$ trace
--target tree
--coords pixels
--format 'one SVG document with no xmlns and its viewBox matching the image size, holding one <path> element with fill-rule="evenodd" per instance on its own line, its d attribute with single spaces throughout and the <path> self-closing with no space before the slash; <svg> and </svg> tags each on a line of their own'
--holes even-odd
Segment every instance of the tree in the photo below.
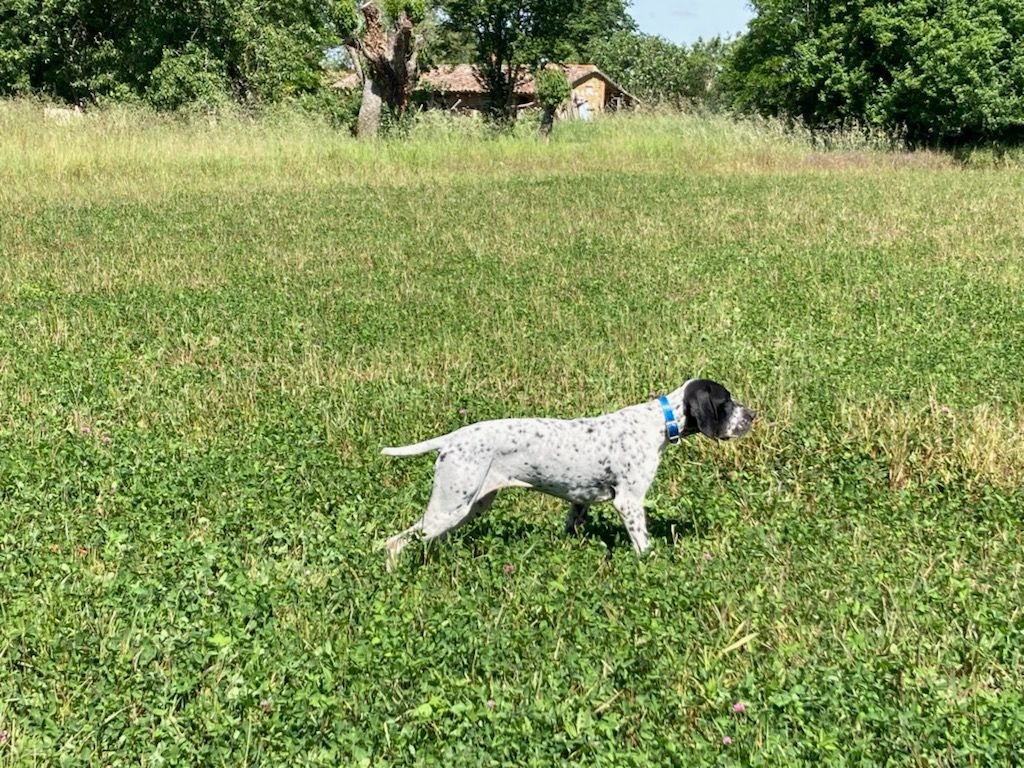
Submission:
<svg viewBox="0 0 1024 768">
<path fill-rule="evenodd" d="M 440 0 L 437 4 L 443 18 L 442 27 L 457 41 L 468 30 L 472 36 L 474 57 L 484 76 L 491 98 L 491 115 L 503 120 L 515 119 L 514 99 L 515 87 L 530 68 L 538 69 L 546 60 L 563 61 L 580 56 L 589 40 L 599 34 L 609 34 L 621 28 L 632 28 L 633 23 L 626 12 L 624 0 L 584 0 L 580 3 L 569 0 Z"/>
<path fill-rule="evenodd" d="M 621 0 L 584 0 L 576 4 L 561 33 L 559 49 L 556 56 L 564 61 L 585 62 L 588 57 L 591 42 L 596 38 L 607 38 L 618 33 L 637 31 L 636 23 L 629 15 L 627 9 L 628 3 Z"/>
<path fill-rule="evenodd" d="M 756 14 L 747 33 L 738 44 L 724 77 L 735 107 L 800 120 L 811 126 L 828 128 L 862 124 L 877 126 L 919 145 L 1024 139 L 1024 0 L 851 0 L 839 3 L 822 0 L 752 0 Z"/>
<path fill-rule="evenodd" d="M 393 0 L 384 4 L 383 10 L 372 0 L 367 0 L 359 8 L 363 24 L 349 11 L 351 7 L 346 2 L 338 12 L 337 23 L 344 31 L 343 36 L 354 63 L 363 80 L 363 93 L 356 134 L 362 138 L 376 136 L 379 131 L 382 106 L 386 107 L 394 118 L 400 120 L 409 107 L 411 94 L 417 75 L 417 57 L 423 42 L 422 36 L 415 33 L 414 25 L 424 19 L 425 7 L 423 0 Z"/>
<path fill-rule="evenodd" d="M 633 94 L 648 103 L 667 103 L 677 106 L 699 104 L 703 106 L 716 106 L 718 99 L 718 77 L 730 45 L 716 38 L 706 42 L 700 39 L 690 47 L 674 44 L 660 37 L 623 30 L 610 36 L 594 38 L 589 47 L 589 59 Z"/>
<path fill-rule="evenodd" d="M 442 0 L 439 5 L 445 17 L 444 27 L 451 30 L 472 30 L 474 38 L 475 58 L 482 71 L 490 97 L 492 115 L 499 120 L 507 121 L 515 118 L 514 97 L 515 88 L 524 77 L 529 64 L 535 64 L 558 47 L 558 32 L 567 22 L 572 9 L 571 0 Z"/>
</svg>

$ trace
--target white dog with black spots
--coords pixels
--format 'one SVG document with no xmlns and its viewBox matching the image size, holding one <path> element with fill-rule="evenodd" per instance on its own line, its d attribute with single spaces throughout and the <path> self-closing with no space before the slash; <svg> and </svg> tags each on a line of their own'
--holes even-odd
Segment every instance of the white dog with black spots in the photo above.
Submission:
<svg viewBox="0 0 1024 768">
<path fill-rule="evenodd" d="M 591 504 L 611 501 L 624 523 L 635 550 L 640 555 L 650 547 L 643 502 L 659 466 L 663 450 L 683 437 L 699 432 L 714 439 L 738 438 L 748 433 L 757 413 L 733 401 L 727 389 L 713 380 L 692 379 L 662 398 L 599 416 L 566 420 L 546 418 L 514 418 L 477 422 L 444 435 L 404 447 L 386 448 L 381 452 L 390 456 L 413 456 L 437 450 L 432 493 L 424 515 L 409 528 L 386 541 L 389 568 L 411 539 L 435 540 L 488 509 L 500 489 L 512 487 L 536 489 L 570 502 L 566 531 L 572 533 L 583 523 Z"/>
</svg>

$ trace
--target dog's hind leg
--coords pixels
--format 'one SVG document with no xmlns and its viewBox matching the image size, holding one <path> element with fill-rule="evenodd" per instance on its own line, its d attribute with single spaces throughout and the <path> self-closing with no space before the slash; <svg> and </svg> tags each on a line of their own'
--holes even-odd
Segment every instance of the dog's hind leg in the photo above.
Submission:
<svg viewBox="0 0 1024 768">
<path fill-rule="evenodd" d="M 493 502 L 497 494 L 497 490 L 491 490 L 477 498 L 473 503 L 469 515 L 461 524 L 468 522 L 489 509 Z"/>
<path fill-rule="evenodd" d="M 476 487 L 471 489 L 450 489 L 442 485 L 435 484 L 431 499 L 422 520 L 422 538 L 427 541 L 440 538 L 471 520 L 489 508 L 495 497 L 498 489 L 485 484 L 486 476 Z"/>
<path fill-rule="evenodd" d="M 565 528 L 566 535 L 574 535 L 587 523 L 589 505 L 576 503 L 572 503 L 570 509 Z"/>
<path fill-rule="evenodd" d="M 389 571 L 393 568 L 399 554 L 408 544 L 412 539 L 420 535 L 423 530 L 423 520 L 422 518 L 406 530 L 389 538 L 384 545 L 387 552 L 387 559 L 386 566 Z"/>
<path fill-rule="evenodd" d="M 423 517 L 408 529 L 390 538 L 386 545 L 388 552 L 388 569 L 392 567 L 398 555 L 413 537 L 418 537 L 426 541 L 436 540 L 462 525 L 487 509 L 493 501 L 501 484 L 488 481 L 489 464 L 481 469 L 477 476 L 470 479 L 464 471 L 449 470 L 446 465 L 439 461 L 436 467 L 432 493 Z"/>
</svg>

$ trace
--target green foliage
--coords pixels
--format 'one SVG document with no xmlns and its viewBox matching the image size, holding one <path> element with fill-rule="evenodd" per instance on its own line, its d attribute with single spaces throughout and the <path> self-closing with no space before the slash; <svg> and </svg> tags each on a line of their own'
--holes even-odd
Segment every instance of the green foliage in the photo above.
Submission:
<svg viewBox="0 0 1024 768">
<path fill-rule="evenodd" d="M 210 58 L 207 52 L 189 43 L 181 54 L 165 48 L 163 60 L 153 69 L 145 95 L 147 101 L 158 109 L 167 110 L 176 110 L 186 106 L 216 107 L 229 98 L 229 83 L 221 61 Z"/>
<path fill-rule="evenodd" d="M 890 120 L 908 126 L 913 136 L 925 141 L 963 139 L 970 141 L 1024 139 L 1024 2 L 1018 0 L 950 3 L 942 13 L 921 19 L 902 34 L 910 43 L 908 60 L 894 74 L 890 91 L 877 108 Z M 901 34 L 884 21 L 880 25 L 886 34 Z"/>
<path fill-rule="evenodd" d="M 425 20 L 421 27 L 424 31 L 424 43 L 419 59 L 421 67 L 427 69 L 443 64 L 458 64 L 476 61 L 476 44 L 475 35 L 470 28 L 454 28 L 437 8 L 432 6 L 428 8 Z"/>
<path fill-rule="evenodd" d="M 151 11 L 141 3 L 129 2 L 112 7 L 97 0 L 8 0 L 0 11 L 0 94 L 23 93 L 39 93 L 71 101 L 82 101 L 88 96 L 123 96 L 123 84 L 130 75 L 141 76 L 159 62 L 160 56 L 140 40 L 129 50 L 125 44 L 133 26 L 132 17 L 138 17 L 143 25 L 154 21 Z"/>
<path fill-rule="evenodd" d="M 192 102 L 209 103 L 226 94 L 245 104 L 259 106 L 313 92 L 321 87 L 321 60 L 326 47 L 338 39 L 330 23 L 348 22 L 353 14 L 317 0 L 287 0 L 259 1 L 193 0 L 189 3 L 155 2 L 102 3 L 97 0 L 10 0 L 0 32 L 0 93 L 36 93 L 71 102 L 145 98 L 158 108 L 175 108 Z"/>
<path fill-rule="evenodd" d="M 816 151 L 781 130 L 693 117 L 621 119 L 562 125 L 549 141 L 425 132 L 407 141 L 365 146 L 319 124 L 173 120 L 98 109 L 65 124 L 25 105 L 0 103 L 0 303 L 0 731 L 0 765 L 468 765 L 1015 766 L 1024 740 L 1024 621 L 1020 597 L 1024 448 L 1023 262 L 1019 248 L 1024 170 L 962 169 L 943 155 Z M 667 452 L 647 502 L 655 553 L 638 563 L 615 513 L 603 506 L 580 538 L 563 537 L 564 505 L 539 494 L 508 490 L 488 513 L 430 552 L 415 544 L 387 575 L 380 541 L 411 523 L 429 497 L 431 458 L 387 459 L 378 450 L 492 417 L 590 415 L 640 401 L 697 374 L 718 378 L 764 414 L 749 439 L 727 445 L 694 438 Z"/>
<path fill-rule="evenodd" d="M 591 41 L 589 59 L 635 95 L 647 102 L 672 101 L 681 99 L 689 92 L 688 71 L 688 57 L 685 47 L 676 45 L 660 37 L 630 32 L 621 32 L 606 38 L 600 37 Z"/>
<path fill-rule="evenodd" d="M 721 100 L 718 77 L 730 46 L 717 38 L 707 41 L 699 40 L 689 47 L 674 44 L 660 37 L 628 31 L 622 31 L 610 36 L 594 38 L 590 43 L 587 57 L 629 91 L 647 103 L 666 103 L 678 106 L 686 105 L 717 106 Z"/>
<path fill-rule="evenodd" d="M 361 96 L 359 90 L 347 90 L 332 88 L 320 88 L 310 92 L 302 94 L 286 103 L 286 108 L 297 106 L 306 113 L 326 120 L 328 124 L 334 128 L 352 130 L 355 126 L 360 106 Z"/>
<path fill-rule="evenodd" d="M 473 30 L 474 58 L 486 77 L 491 103 L 492 116 L 509 121 L 515 118 L 513 95 L 516 83 L 527 65 L 539 63 L 542 58 L 550 55 L 559 44 L 560 32 L 572 11 L 573 3 L 568 0 L 545 1 L 535 0 L 445 0 L 437 4 L 444 17 L 444 27 L 453 31 Z"/>
<path fill-rule="evenodd" d="M 265 103 L 276 103 L 299 94 L 314 92 L 323 82 L 323 72 L 320 65 L 324 49 L 289 29 L 266 25 L 253 25 L 248 31 L 239 37 L 242 59 L 245 63 L 245 85 L 251 99 Z"/>
<path fill-rule="evenodd" d="M 584 0 L 575 4 L 573 10 L 565 20 L 560 36 L 559 47 L 554 56 L 564 62 L 586 62 L 588 55 L 590 42 L 596 37 L 603 38 L 622 32 L 632 32 L 636 30 L 635 21 L 628 15 L 628 3 L 621 0 Z"/>
<path fill-rule="evenodd" d="M 918 143 L 948 143 L 1024 139 L 1024 23 L 1023 0 L 991 0 L 938 2 L 934 0 L 867 1 L 854 4 L 796 0 L 764 0 L 752 3 L 757 14 L 737 48 L 727 79 L 736 106 L 766 114 L 799 118 L 816 127 L 838 127 L 861 124 L 878 126 Z"/>
<path fill-rule="evenodd" d="M 353 0 L 335 0 L 330 7 L 330 22 L 334 27 L 340 39 L 344 41 L 353 37 L 358 31 L 362 22 L 362 18 L 359 13 Z"/>
<path fill-rule="evenodd" d="M 571 93 L 571 88 L 563 71 L 559 68 L 552 67 L 543 69 L 534 76 L 537 95 L 537 99 L 544 108 L 551 109 L 556 108 L 567 100 Z"/>
<path fill-rule="evenodd" d="M 385 13 L 392 18 L 397 18 L 400 14 L 404 12 L 414 24 L 421 23 L 426 18 L 427 12 L 427 6 L 425 0 L 385 0 L 382 4 Z"/>
</svg>

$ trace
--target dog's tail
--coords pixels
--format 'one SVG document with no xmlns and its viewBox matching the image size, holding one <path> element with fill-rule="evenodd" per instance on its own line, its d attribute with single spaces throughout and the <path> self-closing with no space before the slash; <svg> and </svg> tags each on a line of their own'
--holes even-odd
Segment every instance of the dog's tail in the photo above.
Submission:
<svg viewBox="0 0 1024 768">
<path fill-rule="evenodd" d="M 444 446 L 447 441 L 448 435 L 442 435 L 431 439 L 407 446 L 397 447 L 386 447 L 381 450 L 382 455 L 403 457 L 419 455 L 437 450 Z"/>
</svg>

